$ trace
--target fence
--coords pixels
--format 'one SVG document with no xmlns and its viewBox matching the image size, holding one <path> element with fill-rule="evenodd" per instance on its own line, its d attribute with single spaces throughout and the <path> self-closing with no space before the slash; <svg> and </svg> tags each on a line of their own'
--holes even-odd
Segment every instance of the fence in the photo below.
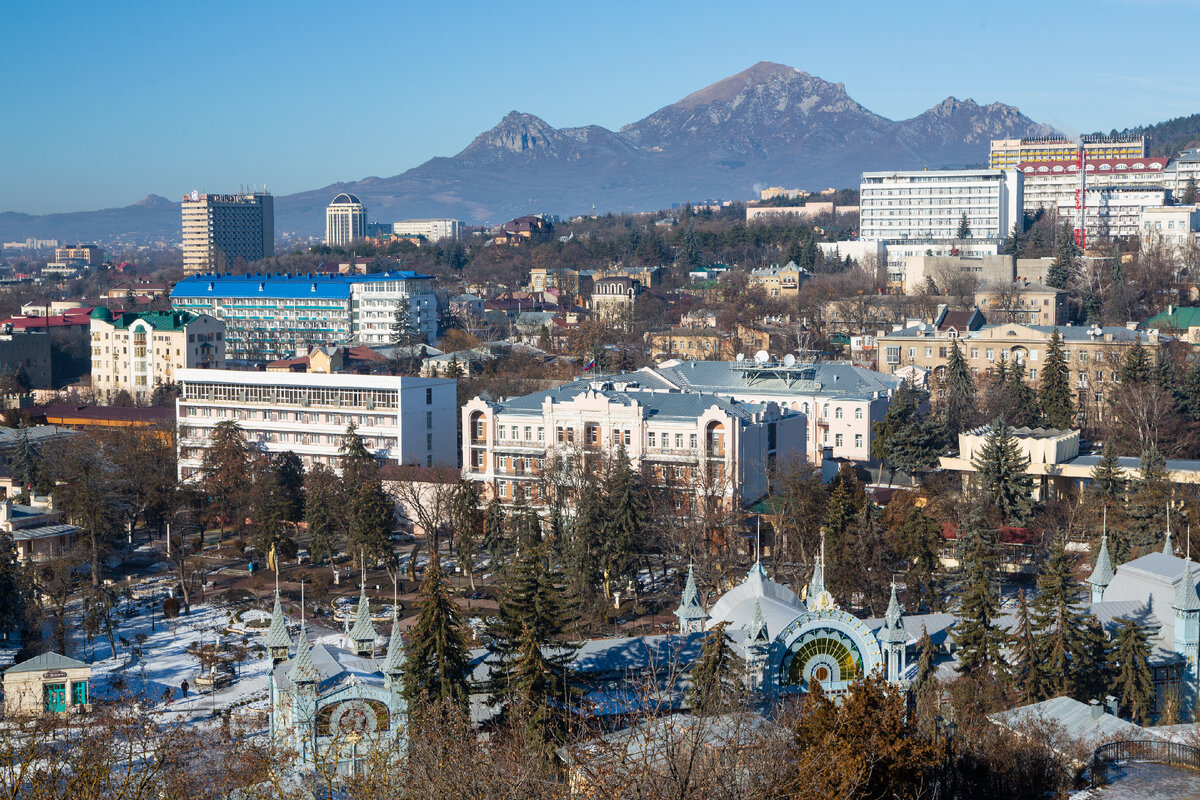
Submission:
<svg viewBox="0 0 1200 800">
<path fill-rule="evenodd" d="M 1093 752 L 1091 775 L 1093 785 L 1106 785 L 1108 781 L 1108 768 L 1111 763 L 1130 761 L 1152 762 L 1200 770 L 1200 748 L 1194 746 L 1162 740 L 1125 740 L 1102 745 Z"/>
</svg>

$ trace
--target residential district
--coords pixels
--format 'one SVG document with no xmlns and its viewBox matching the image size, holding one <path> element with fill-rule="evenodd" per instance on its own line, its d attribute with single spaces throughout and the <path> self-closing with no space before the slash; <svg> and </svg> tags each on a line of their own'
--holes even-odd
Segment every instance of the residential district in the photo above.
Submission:
<svg viewBox="0 0 1200 800">
<path fill-rule="evenodd" d="M 342 192 L 329 202 L 324 243 L 277 250 L 270 193 L 184 194 L 179 249 L 122 251 L 32 239 L 3 245 L 0 329 L 0 663 L 4 664 L 0 784 L 12 796 L 74 796 L 82 780 L 115 787 L 142 780 L 162 797 L 392 797 L 418 772 L 446 797 L 484 796 L 497 779 L 520 797 L 1023 797 L 1099 788 L 1137 760 L 1199 766 L 1198 671 L 1200 517 L 1200 150 L 1153 157 L 1144 137 L 992 141 L 987 169 L 864 172 L 857 190 L 767 188 L 753 201 L 686 203 L 666 211 L 559 219 L 536 213 L 490 228 L 439 218 L 372 223 L 360 198 Z"/>
</svg>

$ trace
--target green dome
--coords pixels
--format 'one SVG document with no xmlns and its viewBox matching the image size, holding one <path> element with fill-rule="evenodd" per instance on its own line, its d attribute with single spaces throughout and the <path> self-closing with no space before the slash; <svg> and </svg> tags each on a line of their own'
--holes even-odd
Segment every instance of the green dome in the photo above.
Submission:
<svg viewBox="0 0 1200 800">
<path fill-rule="evenodd" d="M 112 312 L 106 307 L 101 306 L 94 308 L 90 315 L 90 318 L 108 321 L 112 320 Z"/>
</svg>

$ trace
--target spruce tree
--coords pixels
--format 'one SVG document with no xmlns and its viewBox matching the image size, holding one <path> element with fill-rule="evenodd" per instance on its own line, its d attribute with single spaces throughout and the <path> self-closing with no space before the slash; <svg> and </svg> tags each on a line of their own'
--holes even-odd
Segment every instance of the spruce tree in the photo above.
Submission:
<svg viewBox="0 0 1200 800">
<path fill-rule="evenodd" d="M 1200 362 L 1188 369 L 1180 390 L 1181 396 L 1180 402 L 1183 410 L 1193 421 L 1200 421 Z"/>
<path fill-rule="evenodd" d="M 1126 480 L 1124 476 L 1124 470 L 1120 467 L 1115 446 L 1111 440 L 1105 443 L 1099 460 L 1093 470 L 1091 476 L 1092 484 L 1091 489 L 1094 494 L 1112 502 L 1119 503 L 1123 502 L 1126 490 Z"/>
<path fill-rule="evenodd" d="M 1123 385 L 1143 384 L 1150 381 L 1152 376 L 1151 364 L 1139 336 L 1135 337 L 1134 343 L 1127 350 L 1117 374 L 1119 382 Z"/>
<path fill-rule="evenodd" d="M 1105 666 L 1093 662 L 1087 646 L 1084 625 L 1084 612 L 1076 605 L 1080 589 L 1075 580 L 1072 567 L 1066 555 L 1061 536 L 1054 536 L 1037 582 L 1038 592 L 1032 605 L 1032 623 L 1037 635 L 1046 696 L 1069 694 L 1085 701 L 1090 698 L 1077 696 L 1088 672 Z"/>
<path fill-rule="evenodd" d="M 939 455 L 944 443 L 944 430 L 939 421 L 922 412 L 920 407 L 927 395 L 902 383 L 893 396 L 883 421 L 873 424 L 872 455 L 888 464 L 893 471 L 898 469 L 912 476 L 919 477 L 937 468 Z"/>
<path fill-rule="evenodd" d="M 574 511 L 574 516 L 568 528 L 564 562 L 573 593 L 580 598 L 586 598 L 594 595 L 603 579 L 603 569 L 601 565 L 606 509 L 605 499 L 597 482 L 589 474 L 579 489 Z"/>
<path fill-rule="evenodd" d="M 508 710 L 516 715 L 525 733 L 525 744 L 547 760 L 552 757 L 565 717 L 564 701 L 569 701 L 569 693 L 566 687 L 563 670 L 548 659 L 529 626 L 523 626 L 516 644 L 515 656 L 509 676 L 505 695 L 510 706 Z"/>
<path fill-rule="evenodd" d="M 1155 544 L 1165 528 L 1166 509 L 1171 500 L 1172 489 L 1164 458 L 1152 443 L 1141 457 L 1138 476 L 1132 483 L 1127 504 L 1129 546 L 1131 550 L 1140 550 Z"/>
<path fill-rule="evenodd" d="M 971 231 L 965 210 L 961 215 L 956 234 L 958 239 L 966 239 L 970 237 Z"/>
<path fill-rule="evenodd" d="M 740 660 L 730 647 L 726 638 L 727 622 L 720 622 L 708 630 L 703 641 L 700 658 L 690 671 L 691 685 L 688 698 L 694 714 L 713 715 L 728 710 L 732 705 L 740 684 Z"/>
<path fill-rule="evenodd" d="M 24 626 L 26 605 L 30 597 L 28 575 L 18 561 L 16 548 L 11 532 L 0 531 L 0 633 L 21 630 Z"/>
<path fill-rule="evenodd" d="M 1061 289 L 1066 288 L 1078 253 L 1078 249 L 1074 241 L 1073 235 L 1068 226 L 1064 225 L 1059 237 L 1059 241 L 1054 260 L 1048 269 L 1045 281 L 1046 285 L 1052 288 Z"/>
<path fill-rule="evenodd" d="M 435 557 L 430 562 L 419 591 L 417 619 L 409 632 L 409 639 L 405 649 L 406 658 L 402 688 L 404 696 L 410 705 L 423 702 L 448 701 L 466 713 L 469 696 L 468 673 L 470 661 L 462 613 L 451 597 L 440 563 Z"/>
<path fill-rule="evenodd" d="M 1030 612 L 1024 589 L 1018 592 L 1018 604 L 1015 629 L 1012 631 L 1011 654 L 1010 658 L 1012 682 L 1021 702 L 1028 704 L 1044 699 L 1044 677 L 1039 644 L 1031 622 Z"/>
<path fill-rule="evenodd" d="M 917 672 L 914 683 L 914 691 L 920 693 L 928 686 L 933 678 L 935 670 L 936 649 L 928 633 L 926 626 L 922 624 L 922 634 L 917 644 Z"/>
<path fill-rule="evenodd" d="M 1185 184 L 1185 187 L 1180 200 L 1181 204 L 1186 205 L 1191 205 L 1196 203 L 1197 197 L 1197 183 L 1195 177 L 1189 176 Z"/>
<path fill-rule="evenodd" d="M 1040 415 L 1036 393 L 1025 381 L 1026 374 L 1023 362 L 1016 360 L 1008 370 L 1003 388 L 1003 395 L 1006 399 L 1004 413 L 1014 427 L 1020 428 L 1035 426 Z"/>
<path fill-rule="evenodd" d="M 1030 496 L 1032 482 L 1026 471 L 1029 464 L 1029 457 L 1022 454 L 1018 442 L 1004 417 L 999 417 L 992 424 L 985 443 L 972 463 L 978 474 L 978 480 L 990 504 L 997 509 L 1006 524 L 1022 524 L 1030 514 L 1032 503 Z"/>
<path fill-rule="evenodd" d="M 603 491 L 607 512 L 604 521 L 604 538 L 602 542 L 601 557 L 603 568 L 610 580 L 633 579 L 636 575 L 637 556 L 643 548 L 643 534 L 646 522 L 645 498 L 639 475 L 632 468 L 625 447 L 621 444 L 614 455 L 612 466 L 605 481 Z"/>
<path fill-rule="evenodd" d="M 1039 398 L 1041 412 L 1047 424 L 1052 428 L 1064 430 L 1076 427 L 1076 416 L 1068 366 L 1061 336 L 1057 327 L 1052 332 L 1044 364 L 1041 371 Z"/>
<path fill-rule="evenodd" d="M 505 513 L 499 498 L 493 498 L 486 508 L 484 527 L 484 546 L 490 555 L 492 571 L 498 571 L 500 567 L 505 540 Z"/>
<path fill-rule="evenodd" d="M 914 506 L 908 512 L 898 531 L 896 546 L 896 554 L 904 559 L 908 565 L 905 581 L 914 610 L 924 605 L 932 609 L 940 600 L 934 577 L 940 568 L 940 553 L 943 543 L 941 525 L 922 508 Z"/>
<path fill-rule="evenodd" d="M 942 401 L 945 435 L 954 447 L 958 442 L 958 435 L 973 428 L 976 422 L 978 412 L 975 385 L 969 367 L 958 343 L 954 342 L 951 347 L 945 378 L 945 396 Z"/>
<path fill-rule="evenodd" d="M 966 539 L 963 563 L 964 579 L 960 592 L 961 609 L 953 633 L 957 648 L 958 663 L 957 670 L 964 674 L 986 671 L 996 676 L 1004 673 L 1006 636 L 995 622 L 998 611 L 996 592 L 998 561 L 994 532 L 983 528 L 977 519 L 973 519 L 959 534 Z"/>
<path fill-rule="evenodd" d="M 1116 637 L 1116 644 L 1113 652 L 1114 676 L 1111 689 L 1119 699 L 1121 709 L 1140 725 L 1148 724 L 1154 707 L 1154 687 L 1149 663 L 1150 651 L 1147 634 L 1135 620 L 1121 619 Z"/>
<path fill-rule="evenodd" d="M 454 542 L 460 563 L 469 576 L 472 591 L 475 587 L 474 579 L 475 563 L 483 537 L 485 528 L 485 516 L 479 505 L 479 498 L 475 482 L 460 478 L 451 497 L 450 512 L 451 523 L 454 533 Z"/>
<path fill-rule="evenodd" d="M 1152 373 L 1152 381 L 1167 394 L 1179 401 L 1181 393 L 1181 387 L 1175 361 L 1168 348 L 1165 344 L 1158 347 L 1155 356 L 1155 361 Z"/>
<path fill-rule="evenodd" d="M 395 522 L 395 510 L 393 502 L 384 491 L 380 479 L 376 477 L 357 486 L 349 488 L 349 537 L 351 545 L 368 559 L 382 558 L 390 549 L 389 537 Z M 431 561 L 438 559 L 436 553 L 431 553 Z"/>
</svg>

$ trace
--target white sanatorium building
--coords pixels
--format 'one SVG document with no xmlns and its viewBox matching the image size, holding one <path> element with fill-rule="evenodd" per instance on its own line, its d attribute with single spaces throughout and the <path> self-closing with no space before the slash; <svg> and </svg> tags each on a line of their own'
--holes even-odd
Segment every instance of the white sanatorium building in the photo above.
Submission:
<svg viewBox="0 0 1200 800">
<path fill-rule="evenodd" d="M 863 173 L 860 189 L 860 240 L 895 242 L 909 240 L 956 240 L 962 215 L 966 213 L 971 239 L 1000 239 L 1010 234 L 1014 225 L 1023 226 L 1023 174 L 1017 170 L 977 169 L 965 170 L 888 171 Z"/>
<path fill-rule="evenodd" d="M 446 239 L 457 241 L 461 238 L 461 223 L 458 219 L 442 218 L 438 219 L 409 219 L 393 223 L 393 234 L 398 235 L 421 236 L 431 243 Z"/>
<path fill-rule="evenodd" d="M 356 195 L 340 192 L 326 209 L 326 223 L 325 244 L 331 246 L 343 246 L 366 236 L 367 216 L 365 207 Z"/>
<path fill-rule="evenodd" d="M 175 373 L 182 392 L 177 402 L 177 414 L 180 480 L 194 477 L 199 470 L 214 427 L 222 421 L 235 420 L 251 445 L 267 452 L 293 451 L 300 456 L 306 468 L 319 463 L 338 468 L 340 447 L 347 427 L 353 423 L 368 449 L 378 460 L 399 464 L 429 466 L 453 466 L 457 465 L 456 386 L 455 380 L 365 375 L 263 372 L 182 369 Z"/>
</svg>

